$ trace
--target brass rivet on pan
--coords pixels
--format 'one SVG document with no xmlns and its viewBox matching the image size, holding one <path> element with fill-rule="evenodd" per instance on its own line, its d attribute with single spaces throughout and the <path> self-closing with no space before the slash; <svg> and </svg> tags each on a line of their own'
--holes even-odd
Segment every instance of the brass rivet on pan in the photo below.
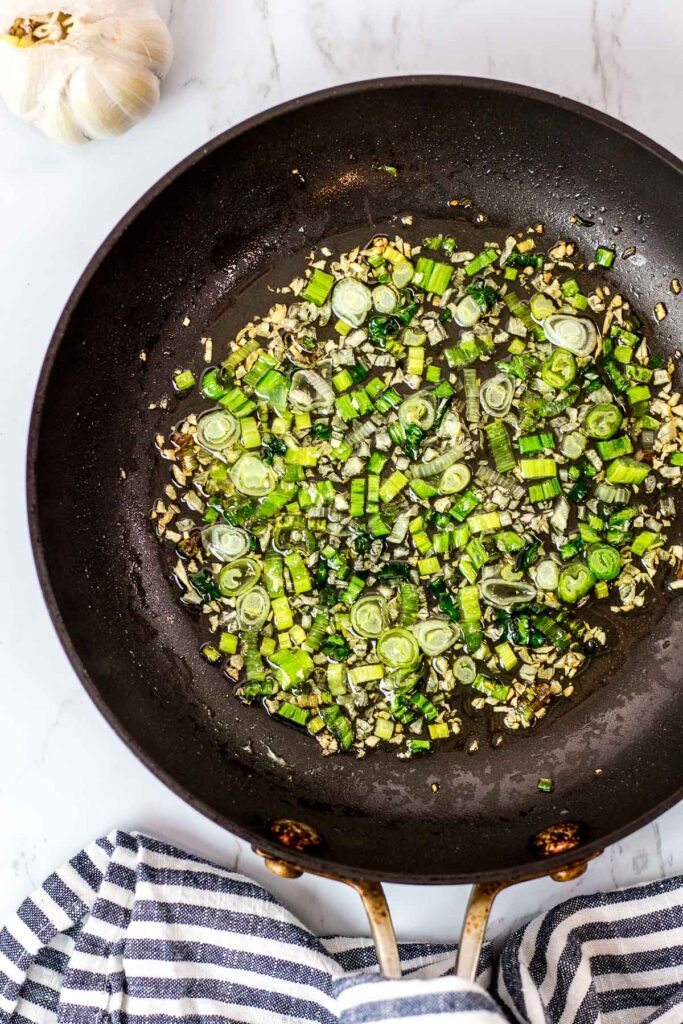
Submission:
<svg viewBox="0 0 683 1024">
<path fill-rule="evenodd" d="M 295 866 L 284 861 L 272 858 L 264 855 L 264 859 L 265 865 L 269 871 L 279 877 L 291 879 L 299 878 L 303 875 L 303 871 Z"/>
<path fill-rule="evenodd" d="M 583 840 L 583 831 L 580 825 L 570 822 L 566 822 L 549 826 L 536 834 L 532 839 L 531 844 L 534 851 L 538 856 L 545 857 L 556 856 L 570 851 L 580 846 Z"/>
<path fill-rule="evenodd" d="M 560 882 L 565 882 L 574 880 L 584 874 L 588 866 L 588 861 L 581 861 L 570 865 L 555 872 L 551 873 L 550 877 L 555 881 Z"/>
<path fill-rule="evenodd" d="M 322 842 L 322 838 L 314 828 L 302 822 L 292 819 L 284 818 L 273 821 L 270 825 L 270 830 L 273 836 L 283 845 L 299 851 L 319 846 Z"/>
</svg>

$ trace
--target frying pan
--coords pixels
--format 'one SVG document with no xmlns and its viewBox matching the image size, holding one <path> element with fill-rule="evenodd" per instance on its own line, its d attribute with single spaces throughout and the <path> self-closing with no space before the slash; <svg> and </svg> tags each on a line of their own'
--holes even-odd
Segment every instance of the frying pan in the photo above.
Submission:
<svg viewBox="0 0 683 1024">
<path fill-rule="evenodd" d="M 37 388 L 28 453 L 28 504 L 35 558 L 46 601 L 64 647 L 88 693 L 131 749 L 179 795 L 212 819 L 254 844 L 281 875 L 310 871 L 347 881 L 359 890 L 371 916 L 386 974 L 397 974 L 397 953 L 379 882 L 475 883 L 459 968 L 472 973 L 491 898 L 502 885 L 541 874 L 570 877 L 607 845 L 670 807 L 680 795 L 683 628 L 680 607 L 660 589 L 642 611 L 610 625 L 611 650 L 579 680 L 575 698 L 531 733 L 470 753 L 466 729 L 462 747 L 404 763 L 380 751 L 361 761 L 348 755 L 325 759 L 312 739 L 233 699 L 225 677 L 198 654 L 200 624 L 178 604 L 178 591 L 147 517 L 161 477 L 152 439 L 180 416 L 174 399 L 163 409 L 174 367 L 202 367 L 201 337 L 213 323 L 218 341 L 244 321 L 274 267 L 284 283 L 286 262 L 323 240 L 353 229 L 362 239 L 402 211 L 449 224 L 463 237 L 543 221 L 547 240 L 574 237 L 585 255 L 615 235 L 620 247 L 637 246 L 636 258 L 617 261 L 609 275 L 614 287 L 629 295 L 651 331 L 654 303 L 664 299 L 670 314 L 656 329 L 656 349 L 673 354 L 683 334 L 683 302 L 669 293 L 670 280 L 683 266 L 683 164 L 623 124 L 574 102 L 516 85 L 467 78 L 426 77 L 383 80 L 337 88 L 280 106 L 223 134 L 170 171 L 123 219 L 93 258 L 65 308 L 50 344 Z M 554 777 L 552 794 L 537 792 L 539 775 Z M 396 179 L 375 169 L 388 164 L 400 168 Z M 473 205 L 448 206 L 452 197 L 470 198 Z"/>
</svg>

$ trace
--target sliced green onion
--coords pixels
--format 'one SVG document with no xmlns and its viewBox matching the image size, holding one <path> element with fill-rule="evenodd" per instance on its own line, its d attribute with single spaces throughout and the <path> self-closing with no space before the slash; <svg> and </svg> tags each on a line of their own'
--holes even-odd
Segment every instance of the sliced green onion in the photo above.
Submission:
<svg viewBox="0 0 683 1024">
<path fill-rule="evenodd" d="M 621 435 L 605 441 L 597 441 L 595 446 L 598 453 L 603 461 L 609 461 L 621 455 L 627 455 L 633 452 L 633 444 L 629 436 Z"/>
<path fill-rule="evenodd" d="M 430 700 L 424 695 L 420 693 L 410 693 L 406 695 L 407 701 L 411 704 L 416 711 L 428 721 L 432 721 L 436 719 L 438 715 L 438 710 Z"/>
<path fill-rule="evenodd" d="M 647 404 L 651 397 L 650 388 L 645 384 L 640 384 L 630 387 L 625 394 L 632 408 L 641 404 Z"/>
<path fill-rule="evenodd" d="M 497 471 L 501 473 L 509 472 L 515 465 L 515 460 L 509 435 L 505 426 L 502 422 L 498 421 L 489 424 L 484 428 L 489 442 L 496 466 Z"/>
<path fill-rule="evenodd" d="M 498 256 L 498 252 L 491 248 L 480 253 L 472 260 L 465 264 L 464 268 L 468 276 L 472 276 L 485 268 L 497 260 Z"/>
<path fill-rule="evenodd" d="M 533 503 L 538 503 L 548 501 L 562 494 L 562 488 L 556 477 L 542 481 L 544 482 L 530 486 L 529 491 L 529 500 Z"/>
<path fill-rule="evenodd" d="M 271 602 L 265 589 L 260 586 L 255 586 L 248 591 L 242 594 L 237 601 L 237 614 L 241 629 L 258 629 L 266 622 L 271 608 Z"/>
<path fill-rule="evenodd" d="M 468 655 L 464 655 L 457 658 L 454 662 L 452 668 L 454 677 L 460 682 L 466 685 L 472 685 L 477 675 L 477 670 L 475 662 Z"/>
<path fill-rule="evenodd" d="M 588 566 L 581 562 L 574 562 L 567 565 L 560 575 L 558 583 L 558 597 L 566 603 L 575 603 L 588 594 L 593 587 L 596 581 L 595 577 Z"/>
<path fill-rule="evenodd" d="M 590 545 L 586 552 L 586 558 L 589 569 L 597 580 L 613 580 L 618 576 L 621 570 L 621 557 L 618 550 L 610 545 L 599 542 Z"/>
<path fill-rule="evenodd" d="M 556 590 L 558 585 L 560 572 L 558 564 L 554 559 L 545 559 L 537 564 L 534 575 L 536 586 L 542 590 L 551 592 Z"/>
<path fill-rule="evenodd" d="M 559 624 L 548 614 L 536 615 L 532 620 L 533 627 L 545 637 L 554 647 L 563 652 L 569 649 L 571 638 L 570 634 L 566 633 Z"/>
<path fill-rule="evenodd" d="M 481 674 L 478 673 L 471 685 L 476 690 L 481 693 L 494 702 L 506 701 L 513 692 L 513 688 L 505 684 L 500 683 Z"/>
<path fill-rule="evenodd" d="M 365 581 L 361 578 L 354 575 L 349 581 L 346 588 L 342 594 L 341 599 L 344 604 L 352 605 L 356 602 L 365 586 Z"/>
<path fill-rule="evenodd" d="M 522 454 L 533 454 L 538 453 L 546 449 L 555 449 L 555 440 L 553 434 L 545 432 L 540 434 L 524 436 L 519 437 L 517 441 L 519 449 Z"/>
<path fill-rule="evenodd" d="M 448 495 L 458 493 L 462 491 L 469 485 L 471 478 L 471 473 L 469 467 L 463 463 L 455 463 L 445 469 L 440 478 L 438 487 L 440 495 Z"/>
<path fill-rule="evenodd" d="M 547 340 L 557 347 L 571 352 L 579 356 L 590 356 L 596 347 L 598 337 L 597 330 L 593 321 L 588 319 L 564 314 L 553 314 L 544 320 L 543 327 Z"/>
<path fill-rule="evenodd" d="M 225 375 L 222 369 L 218 367 L 211 367 L 205 371 L 202 377 L 200 390 L 203 397 L 214 400 L 218 400 L 224 396 L 229 389 L 223 383 Z"/>
<path fill-rule="evenodd" d="M 512 648 L 508 642 L 504 642 L 496 645 L 495 649 L 498 656 L 500 665 L 503 670 L 509 672 L 514 670 L 518 663 L 518 660 Z"/>
<path fill-rule="evenodd" d="M 460 522 L 463 522 L 476 507 L 480 504 L 481 500 L 480 496 L 471 487 L 463 492 L 450 510 L 451 515 Z"/>
<path fill-rule="evenodd" d="M 487 282 L 479 278 L 474 280 L 467 286 L 466 290 L 467 294 L 471 296 L 483 312 L 487 312 L 493 308 L 499 298 L 498 292 Z"/>
<path fill-rule="evenodd" d="M 259 503 L 256 515 L 256 519 L 267 519 L 277 514 L 286 505 L 293 500 L 297 488 L 295 483 L 284 481 L 279 484 L 277 489 L 264 497 Z"/>
<path fill-rule="evenodd" d="M 458 595 L 462 619 L 467 622 L 479 621 L 481 618 L 481 611 L 478 588 L 474 585 L 462 587 Z"/>
<path fill-rule="evenodd" d="M 386 603 L 380 595 L 368 595 L 359 599 L 351 608 L 350 620 L 353 630 L 360 636 L 366 638 L 373 638 L 379 636 L 386 628 L 388 617 Z"/>
<path fill-rule="evenodd" d="M 504 297 L 504 301 L 511 313 L 521 321 L 529 331 L 543 335 L 542 329 L 536 325 L 531 315 L 529 307 L 522 302 L 517 294 L 512 291 L 508 291 Z"/>
<path fill-rule="evenodd" d="M 383 503 L 391 502 L 410 481 L 401 471 L 394 471 L 383 484 L 380 489 L 380 497 Z"/>
<path fill-rule="evenodd" d="M 258 645 L 258 635 L 256 629 L 246 629 L 242 635 L 242 653 L 244 660 L 246 677 L 249 683 L 258 683 L 265 684 L 266 676 L 265 670 Z M 265 686 L 260 686 L 253 691 L 253 697 L 264 695 Z M 245 691 L 245 696 L 249 696 Z"/>
<path fill-rule="evenodd" d="M 420 391 L 404 400 L 398 410 L 399 421 L 403 427 L 418 426 L 422 431 L 426 432 L 430 430 L 434 424 L 436 416 L 436 399 L 432 391 Z"/>
<path fill-rule="evenodd" d="M 191 389 L 195 385 L 196 380 L 192 371 L 190 370 L 186 370 L 177 373 L 173 379 L 174 387 L 178 393 L 182 393 Z"/>
<path fill-rule="evenodd" d="M 626 504 L 630 499 L 631 495 L 627 488 L 621 487 L 616 487 L 605 481 L 597 485 L 595 493 L 596 497 L 607 504 Z"/>
<path fill-rule="evenodd" d="M 253 449 L 261 446 L 261 436 L 256 419 L 252 417 L 245 417 L 240 420 L 241 436 L 241 442 L 243 447 L 247 449 Z"/>
<path fill-rule="evenodd" d="M 499 374 L 483 382 L 480 389 L 480 400 L 485 413 L 495 417 L 503 417 L 509 412 L 514 393 L 514 385 L 510 377 L 503 374 Z"/>
<path fill-rule="evenodd" d="M 258 356 L 251 368 L 242 378 L 242 383 L 249 387 L 255 387 L 258 382 L 263 379 L 270 370 L 275 368 L 277 364 L 277 359 L 269 353 L 259 352 Z"/>
<path fill-rule="evenodd" d="M 315 653 L 319 651 L 326 637 L 329 621 L 329 614 L 323 610 L 317 612 L 304 643 L 305 649 L 311 653 Z"/>
<path fill-rule="evenodd" d="M 542 379 L 551 387 L 562 390 L 567 387 L 574 381 L 577 371 L 576 360 L 572 352 L 564 349 L 556 349 L 542 365 L 541 372 Z"/>
<path fill-rule="evenodd" d="M 524 479 L 529 480 L 541 479 L 557 475 L 557 464 L 554 459 L 546 458 L 533 458 L 531 459 L 521 459 L 519 463 L 519 468 Z"/>
<path fill-rule="evenodd" d="M 590 437 L 601 440 L 606 440 L 614 436 L 622 425 L 623 415 L 618 406 L 612 403 L 598 403 L 587 414 L 584 424 L 586 431 Z"/>
<path fill-rule="evenodd" d="M 417 638 L 408 630 L 400 627 L 387 630 L 381 634 L 377 642 L 376 652 L 381 661 L 390 668 L 412 668 L 419 662 L 421 654 Z"/>
<path fill-rule="evenodd" d="M 442 297 L 449 286 L 454 272 L 453 266 L 446 264 L 437 263 L 434 266 L 426 282 L 422 286 L 427 291 Z"/>
<path fill-rule="evenodd" d="M 414 346 L 407 349 L 408 355 L 406 370 L 407 376 L 422 376 L 424 369 L 425 355 L 425 351 L 423 347 Z"/>
<path fill-rule="evenodd" d="M 288 599 L 283 595 L 272 599 L 272 607 L 275 624 L 277 629 L 282 632 L 290 629 L 293 625 L 293 617 L 291 608 Z"/>
<path fill-rule="evenodd" d="M 301 649 L 291 650 L 283 649 L 269 656 L 268 660 L 275 670 L 276 677 L 283 690 L 288 691 L 296 688 L 306 681 L 314 669 L 314 664 L 309 654 Z"/>
<path fill-rule="evenodd" d="M 378 313 L 385 314 L 389 314 L 394 311 L 398 303 L 398 296 L 395 289 L 385 284 L 381 284 L 372 289 L 372 302 Z"/>
<path fill-rule="evenodd" d="M 352 327 L 357 328 L 362 325 L 372 306 L 372 293 L 366 285 L 353 278 L 344 278 L 336 283 L 332 292 L 332 307 L 334 314 Z"/>
<path fill-rule="evenodd" d="M 312 370 L 303 369 L 293 373 L 288 398 L 290 406 L 297 412 L 306 412 L 331 409 L 334 402 L 334 392 L 327 381 Z"/>
<path fill-rule="evenodd" d="M 635 538 L 631 546 L 631 551 L 636 555 L 640 557 L 651 547 L 662 543 L 662 539 L 660 535 L 648 530 L 642 530 Z"/>
<path fill-rule="evenodd" d="M 465 368 L 462 372 L 465 394 L 465 416 L 469 424 L 479 422 L 479 393 L 477 373 L 474 369 Z"/>
<path fill-rule="evenodd" d="M 348 669 L 348 679 L 352 686 L 362 686 L 370 682 L 374 682 L 383 678 L 385 673 L 384 665 L 375 663 L 373 664 L 361 664 Z"/>
<path fill-rule="evenodd" d="M 260 344 L 259 340 L 255 338 L 251 338 L 233 351 L 220 365 L 230 374 L 240 365 L 246 360 L 248 356 L 255 352 L 260 348 Z M 207 396 L 213 398 L 221 396 L 212 394 Z"/>
<path fill-rule="evenodd" d="M 227 655 L 232 655 L 236 653 L 238 646 L 238 637 L 226 631 L 222 631 L 219 640 L 219 649 L 222 654 Z"/>
<path fill-rule="evenodd" d="M 413 478 L 430 478 L 444 473 L 449 467 L 462 458 L 463 450 L 457 447 L 451 447 L 449 451 L 427 462 L 423 461 L 412 466 L 411 471 Z"/>
<path fill-rule="evenodd" d="M 353 728 L 347 717 L 343 715 L 340 709 L 337 705 L 332 705 L 321 709 L 321 716 L 330 731 L 337 741 L 342 750 L 348 750 L 351 746 L 353 742 L 354 736 Z"/>
<path fill-rule="evenodd" d="M 629 390 L 631 383 L 629 377 L 625 375 L 613 360 L 605 359 L 603 365 L 605 372 L 608 377 L 613 389 L 619 393 L 623 393 Z"/>
<path fill-rule="evenodd" d="M 226 564 L 221 570 L 218 576 L 218 589 L 223 596 L 236 597 L 242 595 L 255 586 L 261 575 L 261 564 L 252 557 L 243 557 Z"/>
<path fill-rule="evenodd" d="M 302 299 L 312 302 L 318 306 L 323 306 L 334 283 L 334 276 L 319 269 L 315 268 L 305 288 L 301 294 Z"/>
<path fill-rule="evenodd" d="M 389 740 L 392 736 L 394 732 L 394 723 L 388 719 L 379 717 L 375 720 L 374 731 L 374 735 L 377 736 L 382 740 Z"/>
<path fill-rule="evenodd" d="M 247 553 L 250 547 L 250 539 L 248 533 L 242 528 L 226 524 L 215 524 L 204 529 L 201 537 L 204 550 L 218 561 L 229 562 L 239 558 Z"/>
<path fill-rule="evenodd" d="M 394 286 L 400 290 L 404 288 L 409 284 L 413 277 L 415 269 L 411 261 L 404 259 L 394 265 L 391 276 Z"/>
<path fill-rule="evenodd" d="M 465 295 L 458 303 L 454 312 L 454 318 L 458 325 L 465 328 L 469 328 L 478 322 L 481 317 L 483 312 L 476 300 L 470 295 Z"/>
<path fill-rule="evenodd" d="M 535 293 L 531 298 L 529 304 L 532 316 L 538 321 L 543 321 L 556 312 L 556 305 L 550 297 L 541 293 Z"/>
<path fill-rule="evenodd" d="M 500 551 L 507 553 L 516 553 L 522 551 L 526 545 L 524 537 L 513 531 L 508 530 L 498 533 L 495 538 L 496 545 Z"/>
<path fill-rule="evenodd" d="M 338 633 L 334 633 L 325 640 L 322 646 L 322 651 L 328 658 L 338 662 L 342 662 L 346 660 L 350 653 L 350 646 L 344 637 Z"/>
<path fill-rule="evenodd" d="M 456 631 L 451 623 L 444 619 L 428 619 L 413 624 L 412 629 L 423 652 L 429 657 L 436 657 L 451 647 L 457 637 Z"/>
<path fill-rule="evenodd" d="M 243 454 L 230 469 L 230 477 L 236 488 L 240 493 L 256 497 L 263 497 L 271 492 L 276 487 L 276 479 L 272 468 L 253 455 Z"/>
<path fill-rule="evenodd" d="M 271 406 L 278 414 L 282 415 L 286 412 L 290 383 L 286 377 L 278 371 L 271 369 L 258 382 L 255 386 L 256 395 Z"/>
<path fill-rule="evenodd" d="M 587 440 L 585 435 L 580 431 L 574 431 L 564 436 L 561 445 L 561 452 L 568 458 L 574 460 L 579 458 L 585 450 L 587 445 Z"/>
<path fill-rule="evenodd" d="M 220 592 L 217 584 L 212 575 L 206 569 L 199 572 L 188 574 L 188 578 L 192 586 L 201 599 L 202 603 L 207 603 L 220 597 Z"/>
<path fill-rule="evenodd" d="M 219 662 L 221 658 L 221 653 L 219 649 L 208 643 L 200 648 L 201 653 L 211 664 L 215 664 Z"/>
<path fill-rule="evenodd" d="M 499 511 L 492 511 L 492 512 L 470 515 L 467 522 L 472 534 L 488 533 L 498 531 L 501 527 L 501 517 Z"/>
<path fill-rule="evenodd" d="M 609 268 L 613 265 L 616 255 L 616 253 L 614 249 L 603 246 L 598 246 L 595 253 L 595 263 L 600 266 L 607 268 Z"/>
<path fill-rule="evenodd" d="M 310 712 L 306 709 L 293 704 L 289 702 L 283 702 L 277 709 L 276 714 L 292 722 L 297 725 L 305 726 L 310 718 Z"/>
<path fill-rule="evenodd" d="M 295 594 L 306 593 L 312 589 L 312 583 L 306 566 L 301 555 L 298 551 L 293 551 L 284 556 L 284 561 L 290 573 L 292 584 Z"/>
<path fill-rule="evenodd" d="M 638 485 L 643 482 L 649 473 L 650 469 L 648 463 L 640 462 L 630 457 L 627 456 L 614 459 L 607 468 L 606 473 L 606 478 L 609 483 L 614 484 L 629 484 Z"/>
<path fill-rule="evenodd" d="M 351 517 L 355 518 L 363 516 L 365 512 L 365 492 L 366 486 L 364 478 L 356 478 L 351 481 L 350 488 L 350 496 L 349 513 Z"/>
<path fill-rule="evenodd" d="M 221 451 L 228 447 L 236 441 L 240 434 L 239 421 L 229 412 L 222 410 L 216 410 L 207 413 L 200 417 L 197 424 L 196 439 L 199 444 L 212 451 Z"/>
</svg>

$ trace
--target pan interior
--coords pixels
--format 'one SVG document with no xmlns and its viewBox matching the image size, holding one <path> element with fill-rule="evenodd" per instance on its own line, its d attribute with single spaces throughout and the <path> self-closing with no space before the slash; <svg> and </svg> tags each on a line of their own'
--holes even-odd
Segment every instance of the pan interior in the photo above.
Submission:
<svg viewBox="0 0 683 1024">
<path fill-rule="evenodd" d="M 286 109 L 225 137 L 194 158 L 135 213 L 97 256 L 59 324 L 39 387 L 29 457 L 29 499 L 39 570 L 60 632 L 84 682 L 135 749 L 188 799 L 233 830 L 266 845 L 270 820 L 289 816 L 312 824 L 323 836 L 322 858 L 358 873 L 426 882 L 522 871 L 533 862 L 529 836 L 553 822 L 579 821 L 590 844 L 601 844 L 673 800 L 681 785 L 679 669 L 683 648 L 679 606 L 658 592 L 646 609 L 612 630 L 612 652 L 594 664 L 573 703 L 529 735 L 494 749 L 484 741 L 473 757 L 462 748 L 403 763 L 390 754 L 324 759 L 314 741 L 232 698 L 228 684 L 198 653 L 198 622 L 178 605 L 177 590 L 147 518 L 160 476 L 152 437 L 167 432 L 176 410 L 159 406 L 176 366 L 200 369 L 207 324 L 219 344 L 264 304 L 266 283 L 286 283 L 299 255 L 322 241 L 347 234 L 361 241 L 409 211 L 419 223 L 447 222 L 461 243 L 473 248 L 510 228 L 543 221 L 548 242 L 571 236 L 587 255 L 604 242 L 638 246 L 639 260 L 617 261 L 610 275 L 651 327 L 654 303 L 664 299 L 670 314 L 656 330 L 656 351 L 675 352 L 683 325 L 683 304 L 669 293 L 670 281 L 682 268 L 680 168 L 636 140 L 574 110 L 521 90 L 481 83 L 427 80 L 351 88 Z M 555 780 L 553 794 L 539 794 L 535 785 L 542 774 Z M 375 169 L 386 163 L 400 168 L 396 179 Z M 448 207 L 453 198 L 474 200 L 471 207 Z M 484 227 L 474 222 L 481 210 L 490 218 Z M 590 225 L 569 223 L 575 213 Z"/>
</svg>

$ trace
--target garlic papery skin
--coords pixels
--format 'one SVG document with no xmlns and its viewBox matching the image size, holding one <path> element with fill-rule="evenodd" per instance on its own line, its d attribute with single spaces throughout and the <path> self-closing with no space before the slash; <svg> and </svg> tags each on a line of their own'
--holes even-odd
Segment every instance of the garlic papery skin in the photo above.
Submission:
<svg viewBox="0 0 683 1024">
<path fill-rule="evenodd" d="M 48 137 L 62 143 L 77 143 L 120 135 L 146 116 L 158 104 L 160 79 L 168 72 L 173 56 L 172 36 L 150 0 L 66 0 L 50 11 L 40 10 L 41 0 L 31 3 L 0 0 L 0 94 L 12 112 L 41 130 Z"/>
</svg>

